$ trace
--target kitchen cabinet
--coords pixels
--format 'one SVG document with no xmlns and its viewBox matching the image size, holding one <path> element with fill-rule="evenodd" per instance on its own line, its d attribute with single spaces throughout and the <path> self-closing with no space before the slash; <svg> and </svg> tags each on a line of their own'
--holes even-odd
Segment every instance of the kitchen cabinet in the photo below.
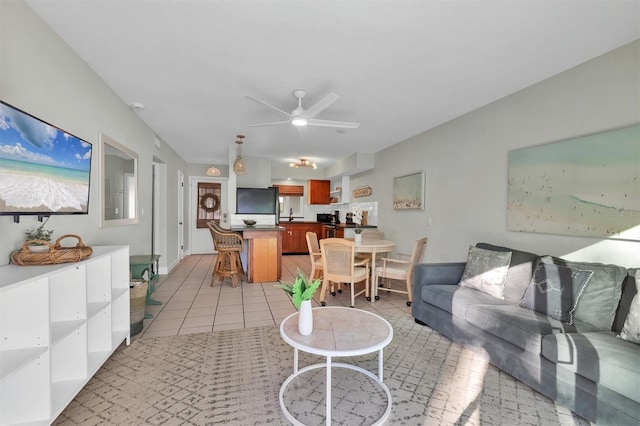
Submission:
<svg viewBox="0 0 640 426">
<path fill-rule="evenodd" d="M 94 247 L 92 256 L 82 261 L 57 265 L 29 266 L 8 265 L 0 267 L 0 424 L 51 424 L 123 341 L 130 342 L 129 253 L 129 246 Z"/>
<path fill-rule="evenodd" d="M 331 182 L 328 180 L 308 180 L 307 184 L 308 188 L 308 204 L 322 204 L 326 205 L 330 204 L 330 190 Z"/>
<path fill-rule="evenodd" d="M 306 232 L 314 232 L 320 240 L 323 230 L 323 225 L 315 222 L 311 223 L 307 222 L 292 222 L 288 223 L 282 221 L 279 225 L 285 228 L 282 238 L 282 253 L 308 253 L 308 247 L 306 241 Z"/>
</svg>

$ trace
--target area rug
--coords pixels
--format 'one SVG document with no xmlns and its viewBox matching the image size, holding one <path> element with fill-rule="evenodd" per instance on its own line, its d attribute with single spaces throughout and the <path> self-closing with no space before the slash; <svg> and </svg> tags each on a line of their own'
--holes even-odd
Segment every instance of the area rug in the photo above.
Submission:
<svg viewBox="0 0 640 426">
<path fill-rule="evenodd" d="M 121 346 L 56 420 L 57 425 L 90 425 L 97 424 L 120 425 L 289 425 L 280 408 L 278 395 L 281 384 L 293 371 L 293 349 L 281 340 L 278 327 L 260 327 L 248 329 L 134 340 L 130 346 Z M 384 350 L 384 379 L 392 396 L 392 409 L 386 425 L 589 425 L 587 421 L 579 417 L 489 364 L 484 354 L 476 350 L 466 349 L 428 328 L 417 324 L 408 315 L 388 318 L 394 329 L 394 341 Z M 386 397 L 380 387 L 365 376 L 350 370 L 335 369 L 333 376 L 333 425 L 370 425 L 385 411 Z M 291 383 L 284 395 L 285 403 L 293 415 L 307 425 L 324 424 L 324 368 L 304 374 Z M 377 373 L 377 355 L 367 355 L 334 361 L 353 363 Z M 323 362 L 322 358 L 300 352 L 300 366 Z"/>
</svg>

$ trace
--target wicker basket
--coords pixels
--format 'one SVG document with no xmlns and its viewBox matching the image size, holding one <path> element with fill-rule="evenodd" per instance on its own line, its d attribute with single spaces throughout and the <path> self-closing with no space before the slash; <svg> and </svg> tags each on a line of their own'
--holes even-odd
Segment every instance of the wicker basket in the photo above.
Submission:
<svg viewBox="0 0 640 426">
<path fill-rule="evenodd" d="M 130 335 L 132 336 L 141 332 L 143 328 L 143 323 L 145 312 L 146 297 L 148 289 L 148 281 L 130 281 Z"/>
<path fill-rule="evenodd" d="M 90 256 L 93 251 L 91 247 L 85 246 L 80 236 L 72 234 L 65 234 L 58 238 L 54 244 L 43 240 L 33 240 L 25 241 L 21 249 L 12 253 L 11 258 L 12 263 L 24 266 L 31 265 L 45 265 L 74 262 L 84 259 Z M 49 246 L 47 251 L 36 253 L 30 251 L 29 246 L 32 243 L 37 243 Z M 76 238 L 78 241 L 75 247 L 62 247 L 60 242 L 67 237 Z"/>
</svg>

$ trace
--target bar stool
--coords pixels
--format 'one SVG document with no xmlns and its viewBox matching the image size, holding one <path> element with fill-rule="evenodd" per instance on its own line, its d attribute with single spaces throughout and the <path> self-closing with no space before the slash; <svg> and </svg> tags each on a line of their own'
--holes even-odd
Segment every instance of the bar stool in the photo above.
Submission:
<svg viewBox="0 0 640 426">
<path fill-rule="evenodd" d="M 217 254 L 211 281 L 211 286 L 214 285 L 215 276 L 219 275 L 221 284 L 225 277 L 231 277 L 233 287 L 238 287 L 238 276 L 246 279 L 240 255 L 243 249 L 243 240 L 240 234 L 224 229 L 214 222 L 208 222 L 207 224 L 210 230 L 212 236 L 214 248 L 217 252 Z"/>
</svg>

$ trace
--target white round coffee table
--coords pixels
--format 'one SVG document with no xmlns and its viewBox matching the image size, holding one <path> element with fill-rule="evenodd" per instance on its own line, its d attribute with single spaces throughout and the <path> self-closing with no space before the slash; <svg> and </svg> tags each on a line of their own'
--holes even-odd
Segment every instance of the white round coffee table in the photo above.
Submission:
<svg viewBox="0 0 640 426">
<path fill-rule="evenodd" d="M 313 369 L 326 368 L 326 424 L 331 425 L 331 371 L 333 367 L 350 369 L 362 373 L 377 383 L 385 392 L 387 399 L 387 407 L 384 413 L 374 424 L 378 425 L 383 423 L 390 414 L 392 402 L 388 387 L 383 382 L 383 348 L 389 344 L 393 337 L 393 330 L 389 322 L 375 314 L 358 309 L 342 307 L 324 307 L 313 309 L 313 332 L 307 336 L 300 335 L 298 331 L 298 313 L 292 314 L 283 320 L 280 326 L 280 333 L 283 340 L 294 348 L 294 360 L 293 373 L 283 383 L 280 389 L 279 398 L 280 405 L 287 419 L 295 425 L 303 424 L 293 417 L 285 405 L 283 397 L 287 385 L 300 374 Z M 378 351 L 378 376 L 363 368 L 352 364 L 340 363 L 332 363 L 332 357 L 356 356 L 372 353 Z M 326 362 L 310 365 L 298 370 L 298 350 L 326 357 Z"/>
</svg>

